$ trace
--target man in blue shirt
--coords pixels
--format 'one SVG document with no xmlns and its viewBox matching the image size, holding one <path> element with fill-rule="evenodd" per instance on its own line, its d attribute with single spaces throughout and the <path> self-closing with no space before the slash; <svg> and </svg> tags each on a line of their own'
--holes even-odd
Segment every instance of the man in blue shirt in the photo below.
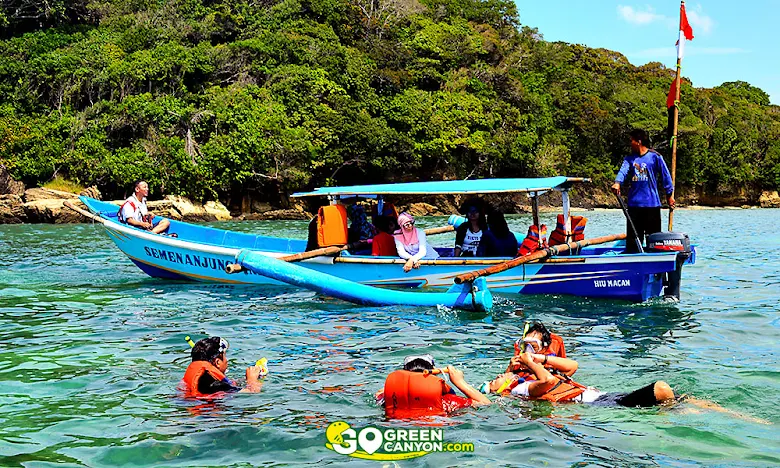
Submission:
<svg viewBox="0 0 780 468">
<path fill-rule="evenodd" d="M 670 173 L 662 156 L 647 147 L 650 143 L 647 133 L 640 129 L 635 129 L 630 134 L 631 154 L 625 157 L 612 189 L 620 197 L 621 185 L 627 181 L 630 185 L 628 193 L 628 213 L 636 227 L 639 240 L 644 244 L 644 239 L 646 235 L 661 231 L 661 203 L 658 190 L 658 177 L 660 176 L 667 198 L 670 209 L 674 209 L 675 203 L 673 195 L 674 187 Z M 631 228 L 631 224 L 627 221 L 626 231 L 628 236 L 626 253 L 637 253 L 638 249 L 635 243 L 630 240 L 634 238 L 634 232 Z"/>
</svg>

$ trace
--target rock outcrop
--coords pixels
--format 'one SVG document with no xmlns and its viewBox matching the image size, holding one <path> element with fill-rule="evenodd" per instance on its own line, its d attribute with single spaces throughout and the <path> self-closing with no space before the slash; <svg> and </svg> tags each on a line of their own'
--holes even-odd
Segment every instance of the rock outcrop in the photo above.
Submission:
<svg viewBox="0 0 780 468">
<path fill-rule="evenodd" d="M 171 219 L 192 222 L 221 221 L 227 221 L 233 219 L 226 207 L 218 201 L 213 201 L 207 202 L 204 206 L 198 203 L 194 203 L 185 197 L 168 195 L 163 200 L 151 201 L 147 203 L 148 208 L 153 214 L 162 216 Z"/>
<path fill-rule="evenodd" d="M 63 205 L 68 199 L 58 198 L 51 199 L 39 199 L 24 203 L 23 207 L 26 218 L 25 222 L 32 223 L 40 223 L 61 224 L 85 222 L 84 218 L 79 214 Z M 87 208 L 75 197 L 68 200 L 82 210 Z M 70 194 L 74 197 L 76 195 Z"/>
<path fill-rule="evenodd" d="M 0 196 L 0 224 L 18 224 L 24 222 L 25 218 L 25 213 L 23 207 L 23 202 L 21 196 L 14 194 L 4 194 Z"/>
<path fill-rule="evenodd" d="M 78 197 L 78 195 L 74 193 L 39 187 L 37 188 L 30 188 L 25 191 L 23 197 L 25 203 L 47 200 L 60 199 L 58 200 L 74 199 Z"/>
<path fill-rule="evenodd" d="M 780 196 L 777 191 L 763 191 L 759 199 L 759 205 L 763 208 L 780 208 Z"/>
<path fill-rule="evenodd" d="M 102 195 L 101 193 L 96 186 L 92 186 L 85 189 L 79 193 L 79 196 L 84 196 L 95 199 L 100 200 L 102 200 Z"/>
</svg>

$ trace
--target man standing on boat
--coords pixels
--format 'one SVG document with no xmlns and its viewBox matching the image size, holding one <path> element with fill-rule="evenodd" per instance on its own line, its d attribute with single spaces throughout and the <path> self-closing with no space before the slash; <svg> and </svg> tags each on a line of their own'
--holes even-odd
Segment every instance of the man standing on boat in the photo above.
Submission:
<svg viewBox="0 0 780 468">
<path fill-rule="evenodd" d="M 630 133 L 631 154 L 625 157 L 621 167 L 611 188 L 619 197 L 621 193 L 621 185 L 627 181 L 630 186 L 628 193 L 628 214 L 637 230 L 636 234 L 642 245 L 646 235 L 661 231 L 661 203 L 658 188 L 658 177 L 662 181 L 670 209 L 674 209 L 675 203 L 673 193 L 674 187 L 670 173 L 662 156 L 648 147 L 650 143 L 647 131 L 636 129 Z M 632 242 L 626 242 L 626 253 L 638 253 L 638 247 Z M 630 223 L 627 219 L 627 238 L 631 239 L 635 235 Z"/>
<path fill-rule="evenodd" d="M 121 206 L 118 213 L 119 221 L 141 229 L 148 230 L 156 234 L 164 233 L 168 229 L 170 224 L 167 219 L 163 219 L 156 224 L 153 224 L 153 216 L 149 214 L 146 204 L 146 198 L 149 193 L 148 182 L 141 180 L 133 182 L 134 192 Z"/>
</svg>

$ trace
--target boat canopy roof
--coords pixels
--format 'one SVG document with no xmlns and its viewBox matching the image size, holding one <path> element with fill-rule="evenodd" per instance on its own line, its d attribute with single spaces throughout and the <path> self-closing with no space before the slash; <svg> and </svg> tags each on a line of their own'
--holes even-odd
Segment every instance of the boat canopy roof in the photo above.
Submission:
<svg viewBox="0 0 780 468">
<path fill-rule="evenodd" d="M 509 178 L 439 181 L 349 186 L 339 187 L 320 187 L 310 192 L 293 193 L 292 197 L 324 196 L 339 197 L 369 197 L 387 195 L 425 195 L 448 194 L 476 194 L 522 192 L 531 193 L 541 193 L 551 190 L 556 190 L 560 191 L 569 189 L 574 183 L 589 182 L 588 178 L 575 178 L 563 176 L 544 178 Z"/>
</svg>

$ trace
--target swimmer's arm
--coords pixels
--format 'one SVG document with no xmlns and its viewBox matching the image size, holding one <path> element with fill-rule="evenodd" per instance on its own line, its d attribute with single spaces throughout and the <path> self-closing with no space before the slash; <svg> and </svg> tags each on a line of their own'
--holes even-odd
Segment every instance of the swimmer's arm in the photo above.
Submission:
<svg viewBox="0 0 780 468">
<path fill-rule="evenodd" d="M 472 405 L 476 406 L 481 405 L 489 405 L 492 403 L 488 398 L 465 381 L 462 371 L 459 370 L 450 365 L 448 368 L 448 375 L 451 383 L 468 397 L 472 400 Z"/>
<path fill-rule="evenodd" d="M 557 384 L 558 379 L 554 376 L 541 364 L 535 361 L 533 353 L 524 353 L 518 356 L 524 366 L 533 372 L 537 379 L 531 382 L 528 387 L 528 393 L 530 397 L 537 398 L 543 395 L 552 389 Z"/>
<path fill-rule="evenodd" d="M 575 360 L 554 356 L 549 356 L 534 354 L 534 361 L 549 366 L 563 373 L 568 376 L 572 376 L 578 369 L 578 364 Z M 548 361 L 544 364 L 545 356 Z"/>
<path fill-rule="evenodd" d="M 246 387 L 238 393 L 259 393 L 262 388 L 262 382 L 258 379 L 261 371 L 261 367 L 256 365 L 256 366 L 247 367 L 246 372 L 246 378 L 247 382 Z"/>
</svg>

